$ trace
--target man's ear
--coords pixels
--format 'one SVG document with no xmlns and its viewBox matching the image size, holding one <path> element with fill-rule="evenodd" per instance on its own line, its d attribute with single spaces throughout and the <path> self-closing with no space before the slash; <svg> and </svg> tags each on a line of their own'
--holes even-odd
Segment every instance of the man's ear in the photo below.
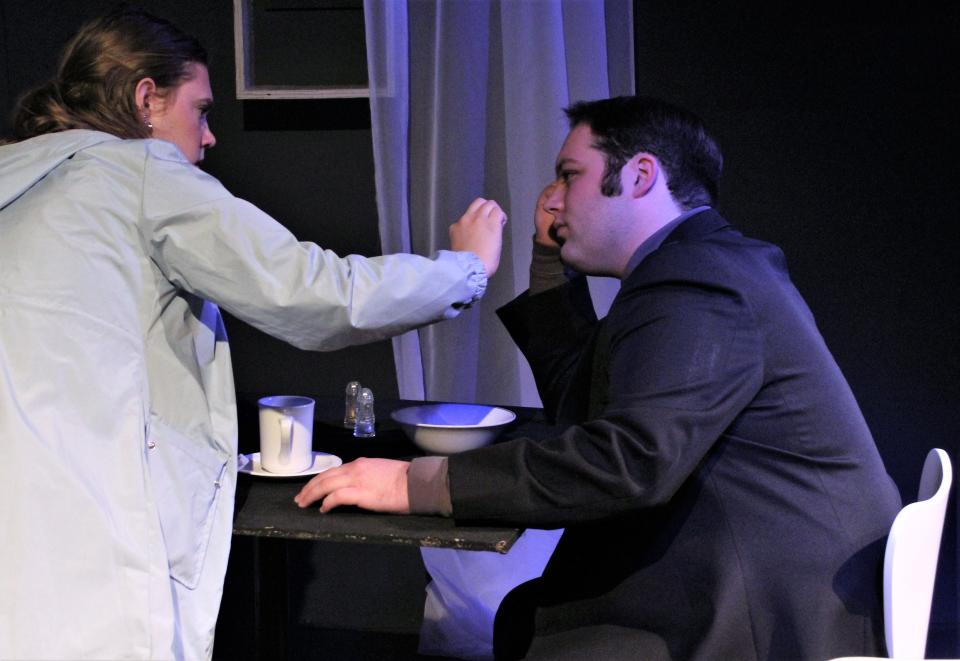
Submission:
<svg viewBox="0 0 960 661">
<path fill-rule="evenodd" d="M 632 195 L 635 198 L 643 197 L 650 191 L 656 182 L 660 174 L 660 170 L 659 163 L 655 156 L 645 152 L 641 152 L 630 159 L 628 163 L 628 171 L 631 179 L 629 183 L 631 187 Z"/>
<path fill-rule="evenodd" d="M 150 110 L 150 102 L 156 98 L 157 87 L 154 80 L 148 77 L 140 80 L 135 87 L 135 100 L 136 106 L 139 112 L 149 114 Z"/>
</svg>

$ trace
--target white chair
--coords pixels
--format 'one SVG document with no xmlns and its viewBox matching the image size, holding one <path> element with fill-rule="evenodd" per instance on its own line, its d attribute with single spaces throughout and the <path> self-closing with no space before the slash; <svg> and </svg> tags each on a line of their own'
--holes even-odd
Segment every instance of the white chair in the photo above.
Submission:
<svg viewBox="0 0 960 661">
<path fill-rule="evenodd" d="M 907 505 L 898 513 L 892 525 L 885 551 L 883 588 L 884 596 L 885 636 L 889 659 L 920 660 L 925 658 L 925 653 L 938 558 L 947 502 L 952 482 L 952 466 L 948 453 L 941 449 L 932 449 L 928 454 L 923 468 L 917 501 Z M 845 657 L 833 661 L 853 661 L 871 657 Z"/>
</svg>

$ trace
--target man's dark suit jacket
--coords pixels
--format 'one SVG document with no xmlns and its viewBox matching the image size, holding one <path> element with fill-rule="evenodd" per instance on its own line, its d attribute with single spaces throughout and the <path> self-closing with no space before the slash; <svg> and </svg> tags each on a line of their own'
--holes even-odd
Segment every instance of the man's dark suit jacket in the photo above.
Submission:
<svg viewBox="0 0 960 661">
<path fill-rule="evenodd" d="M 789 279 L 783 255 L 775 246 L 743 237 L 716 212 L 708 209 L 685 220 L 626 278 L 605 320 L 596 321 L 583 277 L 535 296 L 523 295 L 500 310 L 501 317 L 532 366 L 545 407 L 561 425 L 555 437 L 542 441 L 517 439 L 448 458 L 448 471 L 454 516 L 459 520 L 567 528 L 542 578 L 517 588 L 502 604 L 494 630 L 497 658 L 517 658 L 552 637 L 594 647 L 598 661 L 615 648 L 623 658 L 752 660 L 818 659 L 883 652 L 880 576 L 883 541 L 901 503 L 853 395 L 819 333 L 809 309 Z"/>
</svg>

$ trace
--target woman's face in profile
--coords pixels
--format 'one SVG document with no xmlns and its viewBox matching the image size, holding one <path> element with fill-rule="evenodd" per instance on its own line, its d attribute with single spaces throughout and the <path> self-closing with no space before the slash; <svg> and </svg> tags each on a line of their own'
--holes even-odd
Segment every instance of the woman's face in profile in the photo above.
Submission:
<svg viewBox="0 0 960 661">
<path fill-rule="evenodd" d="M 196 165 L 203 160 L 205 149 L 214 147 L 216 140 L 208 125 L 207 116 L 213 104 L 213 97 L 207 67 L 198 63 L 189 64 L 190 73 L 188 78 L 175 88 L 168 89 L 164 95 L 155 97 L 150 106 L 150 121 L 153 125 L 152 137 L 165 140 L 176 144 L 190 162 Z"/>
</svg>

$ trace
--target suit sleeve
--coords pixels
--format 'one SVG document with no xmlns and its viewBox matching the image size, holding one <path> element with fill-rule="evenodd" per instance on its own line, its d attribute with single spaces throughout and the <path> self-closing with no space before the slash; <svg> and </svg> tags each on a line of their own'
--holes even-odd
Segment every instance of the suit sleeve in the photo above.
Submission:
<svg viewBox="0 0 960 661">
<path fill-rule="evenodd" d="M 534 374 L 540 396 L 549 420 L 556 421 L 562 400 L 574 395 L 575 371 L 584 358 L 590 339 L 597 329 L 597 321 L 585 277 L 577 277 L 570 282 L 535 295 L 526 292 L 496 312 L 516 344 L 528 359 Z"/>
<path fill-rule="evenodd" d="M 603 323 L 608 325 L 609 351 L 604 367 L 609 373 L 609 399 L 599 416 L 567 428 L 561 435 L 544 440 L 518 439 L 450 457 L 448 467 L 454 517 L 461 520 L 484 520 L 538 527 L 558 527 L 595 520 L 666 503 L 697 467 L 724 430 L 750 402 L 759 390 L 763 373 L 759 334 L 752 310 L 738 293 L 709 282 L 664 278 L 622 292 Z M 563 352 L 555 353 L 546 339 L 522 344 L 539 379 L 553 390 L 571 370 L 562 366 Z M 528 315 L 524 334 L 532 335 L 537 327 L 557 320 Z"/>
</svg>

